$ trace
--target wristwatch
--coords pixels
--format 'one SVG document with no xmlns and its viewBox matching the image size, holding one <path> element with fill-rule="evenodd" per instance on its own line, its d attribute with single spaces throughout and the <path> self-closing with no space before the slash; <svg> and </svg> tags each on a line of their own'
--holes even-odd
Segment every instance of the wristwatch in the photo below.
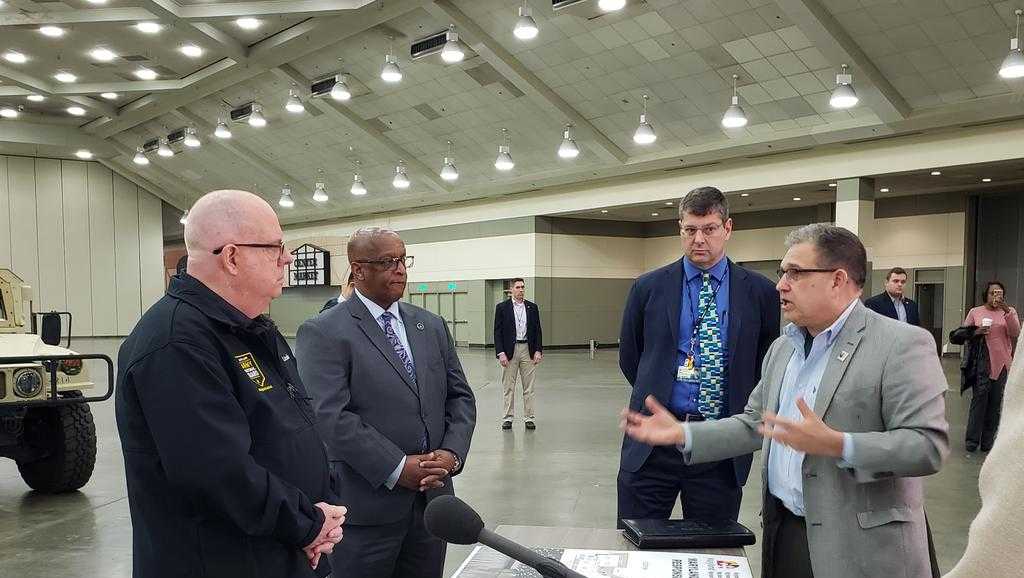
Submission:
<svg viewBox="0 0 1024 578">
<path fill-rule="evenodd" d="M 446 450 L 450 452 L 454 460 L 454 464 L 452 468 L 449 472 L 449 474 L 453 474 L 459 470 L 461 466 L 461 461 L 456 453 L 449 450 Z"/>
</svg>

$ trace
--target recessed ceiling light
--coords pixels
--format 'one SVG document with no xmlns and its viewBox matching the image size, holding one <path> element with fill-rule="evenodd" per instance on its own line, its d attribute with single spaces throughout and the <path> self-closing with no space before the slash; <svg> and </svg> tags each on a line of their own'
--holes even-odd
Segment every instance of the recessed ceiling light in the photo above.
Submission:
<svg viewBox="0 0 1024 578">
<path fill-rule="evenodd" d="M 162 29 L 162 25 L 157 22 L 149 21 L 142 22 L 138 22 L 134 27 L 141 32 L 149 34 L 154 34 L 160 32 Z"/>
<path fill-rule="evenodd" d="M 610 211 L 606 210 L 601 210 L 600 212 L 603 214 L 606 214 Z"/>
<path fill-rule="evenodd" d="M 93 153 L 90 151 L 85 149 L 81 149 L 75 152 L 75 156 L 81 159 L 88 160 L 93 158 Z"/>
<path fill-rule="evenodd" d="M 674 203 L 671 201 L 666 201 L 665 204 L 667 206 L 673 206 Z"/>
<path fill-rule="evenodd" d="M 57 80 L 64 83 L 72 83 L 76 82 L 77 78 L 73 73 L 62 71 L 55 74 L 54 77 Z"/>
<path fill-rule="evenodd" d="M 986 182 L 987 183 L 993 181 L 991 180 L 993 179 L 985 177 L 987 178 L 982 178 L 982 182 Z"/>
<path fill-rule="evenodd" d="M 3 54 L 3 58 L 9 62 L 17 64 L 25 63 L 28 59 L 26 55 L 22 53 L 13 50 L 9 50 Z"/>
<path fill-rule="evenodd" d="M 62 28 L 57 26 L 47 25 L 48 26 L 43 26 L 38 29 L 39 32 L 47 37 L 56 38 L 62 37 L 65 33 L 65 30 Z"/>
<path fill-rule="evenodd" d="M 105 92 L 100 95 L 100 96 L 105 99 L 110 100 L 116 100 L 119 96 L 117 93 L 113 92 Z"/>
<path fill-rule="evenodd" d="M 187 44 L 180 47 L 180 52 L 186 56 L 193 58 L 201 57 L 204 52 L 202 48 L 196 45 L 192 44 Z"/>
<path fill-rule="evenodd" d="M 740 197 L 749 197 L 749 193 L 741 193 Z"/>
<path fill-rule="evenodd" d="M 607 12 L 617 11 L 622 9 L 626 4 L 626 0 L 599 0 L 598 4 L 600 9 Z"/>
<path fill-rule="evenodd" d="M 117 55 L 109 49 L 101 47 L 98 47 L 89 52 L 90 56 L 94 59 L 101 62 L 109 62 L 115 59 Z"/>
<path fill-rule="evenodd" d="M 107 3 L 107 0 L 86 0 L 88 3 L 96 5 L 103 5 Z"/>
<path fill-rule="evenodd" d="M 69 114 L 76 116 L 84 116 L 86 113 L 85 109 L 79 106 L 71 106 L 66 109 Z"/>
<path fill-rule="evenodd" d="M 802 197 L 793 197 L 792 200 L 795 201 L 802 201 Z"/>
<path fill-rule="evenodd" d="M 133 72 L 135 76 L 143 80 L 153 80 L 157 78 L 157 73 L 149 68 L 142 67 Z"/>
<path fill-rule="evenodd" d="M 658 217 L 659 215 L 659 213 L 657 212 L 652 212 L 651 215 L 653 217 Z"/>
<path fill-rule="evenodd" d="M 19 115 L 18 111 L 12 108 L 0 108 L 0 117 L 5 118 L 15 118 Z"/>
<path fill-rule="evenodd" d="M 830 183 L 827 185 L 831 188 L 835 188 L 837 187 L 837 183 L 836 183 L 832 182 L 834 183 Z"/>
<path fill-rule="evenodd" d="M 879 191 L 883 193 L 887 193 L 891 191 L 890 190 L 889 188 L 883 188 L 885 187 L 879 189 Z"/>
<path fill-rule="evenodd" d="M 244 17 L 236 20 L 236 25 L 243 29 L 248 30 L 254 30 L 260 27 L 261 23 L 258 19 L 253 18 L 249 17 Z"/>
<path fill-rule="evenodd" d="M 937 170 L 935 171 L 931 171 L 930 175 L 931 174 L 933 176 L 939 176 L 942 174 L 941 171 L 937 171 Z"/>
<path fill-rule="evenodd" d="M 45 96 L 36 94 L 32 94 L 32 95 L 27 96 L 27 100 L 31 101 L 32 102 L 41 102 L 45 101 Z"/>
</svg>

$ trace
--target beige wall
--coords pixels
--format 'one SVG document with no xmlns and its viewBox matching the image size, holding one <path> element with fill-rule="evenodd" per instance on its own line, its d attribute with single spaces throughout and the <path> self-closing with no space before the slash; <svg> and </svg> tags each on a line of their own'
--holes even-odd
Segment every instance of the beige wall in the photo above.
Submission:
<svg viewBox="0 0 1024 578">
<path fill-rule="evenodd" d="M 34 288 L 36 310 L 68 310 L 74 315 L 73 336 L 115 336 L 129 333 L 143 312 L 163 294 L 163 239 L 160 200 L 99 163 L 38 158 L 0 156 L 0 267 L 10 268 Z"/>
</svg>

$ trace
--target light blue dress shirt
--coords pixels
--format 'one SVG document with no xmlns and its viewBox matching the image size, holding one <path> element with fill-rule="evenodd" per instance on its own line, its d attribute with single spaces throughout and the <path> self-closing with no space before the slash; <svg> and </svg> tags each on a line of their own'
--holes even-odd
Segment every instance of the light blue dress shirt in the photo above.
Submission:
<svg viewBox="0 0 1024 578">
<path fill-rule="evenodd" d="M 404 323 L 401 316 L 398 302 L 393 302 L 386 311 L 392 314 L 393 320 L 393 327 L 402 345 L 408 354 L 410 359 L 415 363 L 412 352 L 410 348 Z M 385 310 L 355 289 L 354 293 L 362 302 L 384 332 L 384 321 L 380 318 L 385 312 Z M 389 490 L 393 490 L 406 463 L 406 457 L 403 457 L 396 468 L 389 477 L 385 484 Z"/>
<path fill-rule="evenodd" d="M 907 320 L 907 315 L 905 305 L 902 298 L 894 298 L 890 297 L 893 302 L 897 317 L 899 321 L 906 322 Z"/>
</svg>

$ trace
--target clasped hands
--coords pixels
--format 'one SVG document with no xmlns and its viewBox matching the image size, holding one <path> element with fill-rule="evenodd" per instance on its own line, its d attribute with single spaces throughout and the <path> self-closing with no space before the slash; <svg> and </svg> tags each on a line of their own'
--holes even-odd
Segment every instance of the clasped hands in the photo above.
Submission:
<svg viewBox="0 0 1024 578">
<path fill-rule="evenodd" d="M 421 492 L 431 489 L 444 487 L 444 479 L 455 473 L 456 459 L 454 455 L 447 450 L 440 449 L 426 454 L 416 454 L 407 456 L 403 469 L 399 477 L 398 484 L 408 489 Z"/>
<path fill-rule="evenodd" d="M 830 428 L 813 411 L 802 398 L 798 398 L 796 403 L 803 419 L 794 420 L 781 417 L 771 412 L 763 413 L 763 420 L 758 426 L 759 433 L 778 442 L 810 455 L 842 457 L 844 437 L 843 433 Z M 633 439 L 649 445 L 683 445 L 685 441 L 684 429 L 674 415 L 665 408 L 652 396 L 648 396 L 645 401 L 645 405 L 650 415 L 625 408 L 621 413 L 620 428 Z"/>
<path fill-rule="evenodd" d="M 331 554 L 334 546 L 342 540 L 343 531 L 341 526 L 345 522 L 346 507 L 328 504 L 324 502 L 319 502 L 314 505 L 324 513 L 324 521 L 320 531 L 313 541 L 302 549 L 312 569 L 316 569 L 322 554 Z"/>
</svg>

